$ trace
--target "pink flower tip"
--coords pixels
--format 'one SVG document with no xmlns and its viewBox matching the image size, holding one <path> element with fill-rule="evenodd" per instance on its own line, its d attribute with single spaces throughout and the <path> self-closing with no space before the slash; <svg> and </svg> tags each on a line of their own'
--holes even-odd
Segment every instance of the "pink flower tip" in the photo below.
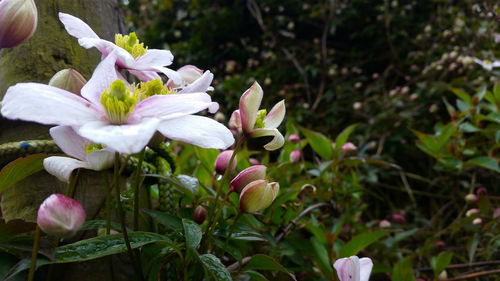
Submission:
<svg viewBox="0 0 500 281">
<path fill-rule="evenodd" d="M 480 218 L 475 218 L 472 222 L 472 224 L 477 225 L 483 224 L 482 223 L 482 219 Z"/>
<path fill-rule="evenodd" d="M 485 187 L 481 187 L 476 190 L 476 193 L 478 196 L 482 196 L 487 195 L 487 189 Z"/>
<path fill-rule="evenodd" d="M 465 199 L 466 202 L 470 204 L 470 203 L 474 203 L 478 201 L 478 196 L 474 194 L 467 194 L 464 199 Z"/>
<path fill-rule="evenodd" d="M 381 220 L 379 223 L 379 227 L 382 228 L 387 228 L 391 227 L 391 222 L 387 220 L 383 219 L 385 220 Z"/>
<path fill-rule="evenodd" d="M 196 223 L 201 224 L 205 221 L 207 215 L 207 211 L 206 208 L 200 205 L 194 210 L 193 219 Z"/>
<path fill-rule="evenodd" d="M 342 149 L 341 147 L 343 153 L 346 154 L 350 152 L 353 152 L 357 150 L 357 147 L 351 142 L 346 142 L 342 147 Z"/>
<path fill-rule="evenodd" d="M 267 167 L 263 165 L 255 165 L 247 168 L 240 172 L 230 183 L 231 188 L 236 192 L 239 193 L 249 184 L 257 180 L 262 180 L 265 178 L 266 174 Z"/>
<path fill-rule="evenodd" d="M 40 206 L 38 213 L 37 222 L 39 226 L 45 233 L 64 238 L 68 238 L 76 234 L 80 226 L 84 223 L 86 215 L 82 206 L 75 200 L 60 194 L 53 194 L 45 199 L 43 203 Z"/>
<path fill-rule="evenodd" d="M 262 163 L 257 159 L 253 158 L 249 158 L 248 160 L 250 164 L 255 165 L 259 165 Z"/>
<path fill-rule="evenodd" d="M 391 220 L 394 222 L 400 223 L 402 224 L 406 223 L 406 221 L 405 217 L 399 214 L 392 214 L 391 216 Z"/>
<path fill-rule="evenodd" d="M 295 144 L 299 143 L 300 142 L 300 138 L 298 134 L 291 134 L 288 138 L 289 141 Z"/>
<path fill-rule="evenodd" d="M 29 39 L 35 32 L 37 25 L 37 9 L 33 0 L 2 0 L 0 3 L 0 49 L 14 47 Z"/>
<path fill-rule="evenodd" d="M 466 217 L 469 217 L 477 215 L 480 213 L 480 210 L 476 208 L 471 208 L 473 209 L 469 209 L 466 213 Z"/>
<path fill-rule="evenodd" d="M 234 152 L 233 150 L 228 150 L 221 152 L 216 159 L 215 164 L 215 169 L 216 173 L 223 175 L 226 171 L 229 165 L 230 160 Z M 237 160 L 236 156 L 235 156 L 231 165 L 230 171 L 232 171 L 235 169 Z"/>
<path fill-rule="evenodd" d="M 301 150 L 293 150 L 290 154 L 290 162 L 295 163 L 299 161 L 301 157 L 302 153 L 301 154 Z"/>
<path fill-rule="evenodd" d="M 446 243 L 442 241 L 438 241 L 437 243 L 436 241 L 436 247 L 441 248 L 445 247 L 446 245 Z"/>
</svg>

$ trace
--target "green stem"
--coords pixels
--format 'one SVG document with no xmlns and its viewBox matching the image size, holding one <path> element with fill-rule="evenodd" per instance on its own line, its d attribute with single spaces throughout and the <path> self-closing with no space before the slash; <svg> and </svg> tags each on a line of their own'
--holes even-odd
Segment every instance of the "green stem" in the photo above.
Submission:
<svg viewBox="0 0 500 281">
<path fill-rule="evenodd" d="M 106 235 L 110 235 L 111 225 L 110 212 L 111 214 L 111 196 L 112 188 L 109 182 L 108 175 L 106 171 L 104 174 L 104 179 L 106 187 L 105 202 L 106 200 L 106 208 L 105 212 L 106 218 Z"/>
<path fill-rule="evenodd" d="M 121 227 L 125 242 L 129 256 L 134 266 L 136 273 L 139 277 L 141 281 L 144 281 L 144 277 L 143 277 L 141 265 L 135 260 L 134 253 L 130 245 L 127 229 L 126 228 L 124 212 L 121 201 L 120 197 L 119 178 L 119 173 L 120 157 L 118 152 L 115 153 L 114 177 L 114 181 L 115 195 L 117 200 L 120 218 L 121 222 Z"/>
<path fill-rule="evenodd" d="M 80 173 L 80 169 L 77 169 L 77 170 L 76 174 L 71 174 L 65 192 L 65 196 L 69 197 L 73 197 L 73 195 L 78 178 Z"/>
<path fill-rule="evenodd" d="M 224 246 L 224 250 L 227 246 L 231 236 L 233 233 L 237 222 L 243 213 L 240 209 L 230 228 L 229 233 L 227 237 Z"/>
<path fill-rule="evenodd" d="M 37 225 L 36 227 L 32 253 L 30 268 L 28 279 L 28 281 L 33 281 L 34 279 L 35 272 L 36 266 L 37 256 L 39 247 L 40 237 L 40 227 Z"/>
<path fill-rule="evenodd" d="M 139 197 L 141 181 L 142 165 L 142 164 L 144 160 L 145 153 L 145 149 L 144 149 L 139 153 L 139 157 L 136 172 L 134 178 L 134 205 L 133 222 L 133 226 L 135 231 L 137 231 L 139 226 Z"/>
</svg>

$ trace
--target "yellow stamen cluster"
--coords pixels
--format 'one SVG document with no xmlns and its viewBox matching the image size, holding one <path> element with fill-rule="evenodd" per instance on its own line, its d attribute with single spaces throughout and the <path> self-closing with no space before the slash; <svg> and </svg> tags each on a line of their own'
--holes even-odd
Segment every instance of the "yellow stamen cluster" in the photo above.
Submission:
<svg viewBox="0 0 500 281">
<path fill-rule="evenodd" d="M 147 47 L 144 47 L 144 43 L 139 43 L 139 41 L 134 31 L 128 35 L 116 34 L 115 37 L 115 44 L 120 47 L 124 49 L 128 52 L 136 59 L 141 56 L 145 54 L 147 51 Z"/>
<path fill-rule="evenodd" d="M 257 114 L 257 118 L 254 127 L 254 129 L 263 128 L 265 127 L 265 123 L 264 118 L 265 118 L 267 114 L 267 110 L 265 109 L 261 109 L 263 110 L 259 110 Z"/>
<path fill-rule="evenodd" d="M 135 98 L 127 88 L 125 84 L 121 79 L 116 79 L 110 86 L 110 88 L 106 89 L 101 96 L 101 103 L 105 109 L 106 114 L 111 124 L 125 124 L 129 116 L 132 112 L 137 102 L 137 98 Z"/>
<path fill-rule="evenodd" d="M 92 142 L 88 143 L 86 143 L 84 144 L 86 152 L 87 155 L 95 151 L 97 151 L 105 148 L 105 146 L 101 144 L 96 144 Z"/>
<path fill-rule="evenodd" d="M 164 86 L 161 80 L 159 79 L 155 79 L 147 82 L 140 82 L 139 84 L 135 86 L 136 90 L 135 95 L 139 102 L 149 97 L 156 95 L 164 95 L 173 94 L 176 92 L 173 90 L 171 90 Z"/>
</svg>

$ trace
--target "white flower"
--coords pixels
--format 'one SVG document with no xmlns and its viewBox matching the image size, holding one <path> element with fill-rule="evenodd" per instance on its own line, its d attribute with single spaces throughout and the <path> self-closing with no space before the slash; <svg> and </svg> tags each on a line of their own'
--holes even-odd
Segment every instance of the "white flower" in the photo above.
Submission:
<svg viewBox="0 0 500 281">
<path fill-rule="evenodd" d="M 356 256 L 352 256 L 348 258 L 343 258 L 336 260 L 333 266 L 336 270 L 340 281 L 368 281 L 373 265 L 371 258 L 362 258 L 360 259 Z"/>
</svg>

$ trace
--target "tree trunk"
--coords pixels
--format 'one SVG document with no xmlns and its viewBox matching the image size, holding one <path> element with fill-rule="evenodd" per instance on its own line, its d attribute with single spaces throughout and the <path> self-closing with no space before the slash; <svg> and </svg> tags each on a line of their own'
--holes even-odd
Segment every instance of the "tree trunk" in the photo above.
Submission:
<svg viewBox="0 0 500 281">
<path fill-rule="evenodd" d="M 66 68 L 72 68 L 78 71 L 88 80 L 100 60 L 100 53 L 95 49 L 86 50 L 78 44 L 78 40 L 68 34 L 59 20 L 58 13 L 63 12 L 76 16 L 88 24 L 101 38 L 114 41 L 114 34 L 124 32 L 123 14 L 120 7 L 119 0 L 35 0 L 38 11 L 38 26 L 34 36 L 24 43 L 14 48 L 0 50 L 0 99 L 4 96 L 7 88 L 19 82 L 38 82 L 46 84 L 55 73 Z M 2 199 L 0 215 L 6 220 L 13 219 L 22 219 L 26 221 L 36 221 L 36 213 L 41 202 L 52 193 L 64 193 L 66 185 L 43 171 L 27 178 L 1 194 Z M 98 260 L 84 263 L 67 264 L 56 266 L 53 276 L 53 280 L 109 280 L 110 273 L 107 261 Z M 0 144 L 18 141 L 44 139 L 50 139 L 48 132 L 49 127 L 34 123 L 9 120 L 0 117 Z M 87 213 L 87 219 L 91 219 L 97 212 L 104 199 L 104 186 L 95 173 L 83 172 L 80 177 L 75 195 L 75 199 L 82 203 Z M 127 280 L 130 270 L 115 266 L 115 280 Z M 4 158 L 0 153 L 0 167 L 13 159 Z"/>
</svg>

